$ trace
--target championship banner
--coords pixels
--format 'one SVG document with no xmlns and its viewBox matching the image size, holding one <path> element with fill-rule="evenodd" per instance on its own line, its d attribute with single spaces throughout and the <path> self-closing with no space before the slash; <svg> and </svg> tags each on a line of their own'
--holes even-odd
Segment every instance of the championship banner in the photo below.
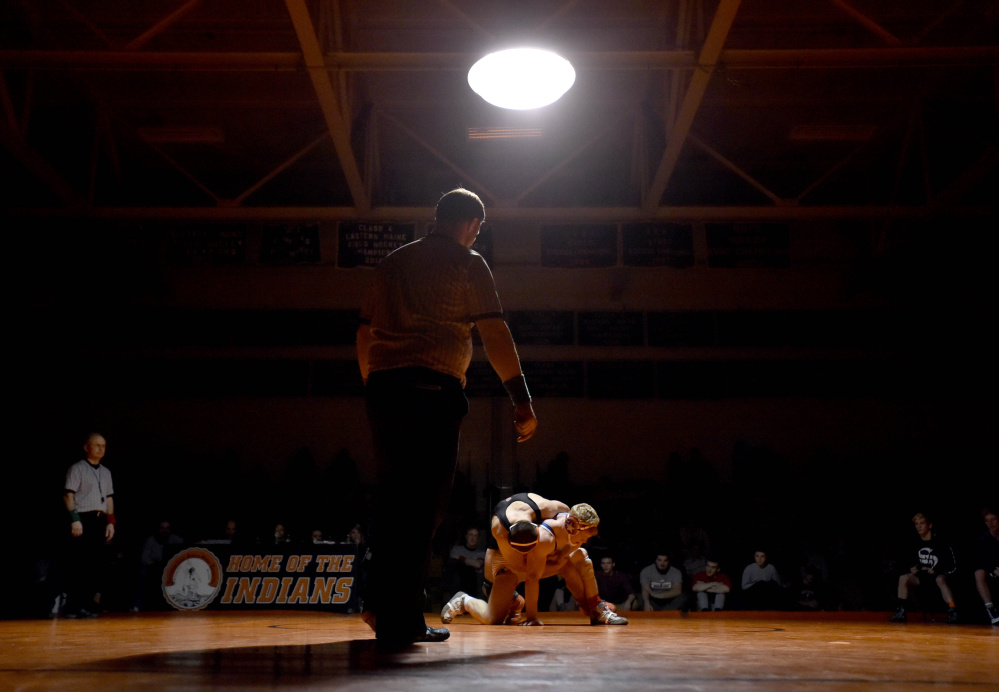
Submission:
<svg viewBox="0 0 999 692">
<path fill-rule="evenodd" d="M 322 543 L 271 547 L 213 544 L 180 547 L 165 564 L 161 583 L 163 597 L 168 605 L 178 610 L 189 611 L 208 609 L 318 609 L 336 612 L 358 612 L 360 584 L 355 546 L 351 543 Z"/>
<path fill-rule="evenodd" d="M 710 223 L 705 225 L 708 254 L 708 266 L 714 268 L 787 268 L 791 266 L 790 253 L 790 231 L 788 225 L 772 223 Z"/>
<path fill-rule="evenodd" d="M 645 267 L 657 267 L 688 268 L 694 266 L 693 232 L 691 224 L 665 223 L 641 223 L 623 224 L 622 229 L 622 246 L 623 262 L 624 266 Z"/>
<path fill-rule="evenodd" d="M 574 315 L 572 311 L 540 310 L 534 311 L 511 311 L 507 313 L 507 322 L 517 344 L 529 345 L 574 345 Z"/>
<path fill-rule="evenodd" d="M 582 346 L 644 346 L 644 318 L 642 312 L 634 311 L 582 311 L 577 314 L 578 328 L 578 343 Z"/>
<path fill-rule="evenodd" d="M 246 228 L 239 225 L 205 223 L 199 224 L 193 223 L 171 227 L 167 236 L 166 259 L 168 264 L 182 266 L 210 264 L 215 265 L 243 265 L 245 260 Z"/>
<path fill-rule="evenodd" d="M 374 267 L 386 256 L 399 247 L 415 240 L 415 224 L 342 222 L 338 226 L 338 241 L 337 268 Z"/>
<path fill-rule="evenodd" d="M 312 264 L 321 262 L 319 223 L 308 223 L 291 226 L 276 224 L 268 224 L 263 227 L 260 254 L 261 264 L 278 265 Z"/>
<path fill-rule="evenodd" d="M 617 262 L 617 230 L 615 225 L 605 224 L 578 224 L 576 225 L 560 225 L 542 226 L 540 234 L 541 254 L 541 266 L 555 268 L 598 268 L 615 266 Z"/>
</svg>

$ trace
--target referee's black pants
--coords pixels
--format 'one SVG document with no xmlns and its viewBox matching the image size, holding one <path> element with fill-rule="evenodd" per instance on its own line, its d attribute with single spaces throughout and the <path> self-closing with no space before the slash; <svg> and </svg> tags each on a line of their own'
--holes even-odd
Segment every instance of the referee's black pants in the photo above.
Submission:
<svg viewBox="0 0 999 692">
<path fill-rule="evenodd" d="M 424 633 L 427 625 L 424 618 L 425 590 L 432 554 L 433 538 L 447 511 L 457 460 L 460 425 L 468 410 L 468 403 L 458 379 L 424 368 L 405 368 L 372 372 L 366 387 L 367 411 L 373 437 L 377 463 L 376 511 L 371 541 L 372 562 L 369 582 L 365 591 L 366 608 L 373 611 L 377 619 L 377 637 L 380 643 L 406 644 Z"/>
<path fill-rule="evenodd" d="M 67 570 L 68 581 L 66 585 L 67 601 L 64 608 L 71 613 L 81 609 L 96 610 L 98 607 L 94 600 L 95 595 L 100 592 L 105 582 L 108 562 L 108 547 L 105 536 L 107 516 L 104 512 L 79 512 L 80 521 L 83 527 L 82 535 L 70 538 L 68 554 L 69 562 Z"/>
</svg>

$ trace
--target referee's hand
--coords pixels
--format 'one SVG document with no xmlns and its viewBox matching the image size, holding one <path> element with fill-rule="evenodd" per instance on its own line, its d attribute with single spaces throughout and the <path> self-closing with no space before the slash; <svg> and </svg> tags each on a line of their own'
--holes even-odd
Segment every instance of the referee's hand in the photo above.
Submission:
<svg viewBox="0 0 999 692">
<path fill-rule="evenodd" d="M 517 442 L 523 442 L 529 439 L 533 435 L 537 428 L 538 422 L 532 406 L 530 402 L 516 405 L 515 422 L 515 428 L 518 435 Z"/>
</svg>

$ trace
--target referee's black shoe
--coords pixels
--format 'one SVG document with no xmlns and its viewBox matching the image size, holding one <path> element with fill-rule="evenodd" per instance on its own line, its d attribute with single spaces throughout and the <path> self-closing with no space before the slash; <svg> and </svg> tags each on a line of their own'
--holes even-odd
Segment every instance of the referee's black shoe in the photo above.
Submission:
<svg viewBox="0 0 999 692">
<path fill-rule="evenodd" d="M 448 639 L 450 635 L 448 628 L 434 628 L 427 625 L 425 634 L 418 636 L 415 640 L 415 642 L 442 642 Z"/>
<path fill-rule="evenodd" d="M 449 629 L 443 628 L 434 628 L 427 626 L 425 632 L 413 638 L 400 639 L 383 637 L 377 639 L 377 650 L 381 653 L 396 653 L 408 649 L 417 643 L 427 643 L 442 642 L 448 639 L 450 635 Z"/>
</svg>

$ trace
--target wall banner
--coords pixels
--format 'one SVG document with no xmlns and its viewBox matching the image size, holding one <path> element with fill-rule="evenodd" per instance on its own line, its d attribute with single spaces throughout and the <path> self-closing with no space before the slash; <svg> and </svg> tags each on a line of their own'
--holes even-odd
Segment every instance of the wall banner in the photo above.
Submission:
<svg viewBox="0 0 999 692">
<path fill-rule="evenodd" d="M 694 266 L 693 233 L 691 224 L 664 223 L 639 223 L 623 224 L 622 232 L 623 262 L 625 266 L 646 267 L 659 267 L 688 268 Z"/>
<path fill-rule="evenodd" d="M 615 266 L 617 262 L 617 230 L 615 225 L 605 224 L 578 224 L 576 225 L 560 225 L 542 226 L 540 235 L 541 249 L 541 266 L 557 268 L 594 268 Z"/>
<path fill-rule="evenodd" d="M 705 225 L 708 253 L 708 266 L 715 268 L 787 268 L 791 266 L 790 251 L 790 233 L 788 225 L 775 223 L 710 223 Z"/>
<path fill-rule="evenodd" d="M 338 241 L 337 268 L 375 267 L 381 259 L 399 247 L 415 240 L 415 224 L 353 222 L 341 222 L 338 226 Z"/>
<path fill-rule="evenodd" d="M 262 230 L 260 260 L 261 264 L 278 265 L 313 264 L 321 261 L 319 224 L 314 222 L 290 226 L 281 224 L 265 224 Z"/>
<path fill-rule="evenodd" d="M 283 546 L 240 546 L 217 544 L 180 547 L 166 563 L 162 575 L 162 592 L 167 604 L 178 610 L 189 611 L 207 609 L 319 609 L 337 612 L 358 612 L 360 587 L 355 546 L 349 543 L 321 543 Z"/>
</svg>

